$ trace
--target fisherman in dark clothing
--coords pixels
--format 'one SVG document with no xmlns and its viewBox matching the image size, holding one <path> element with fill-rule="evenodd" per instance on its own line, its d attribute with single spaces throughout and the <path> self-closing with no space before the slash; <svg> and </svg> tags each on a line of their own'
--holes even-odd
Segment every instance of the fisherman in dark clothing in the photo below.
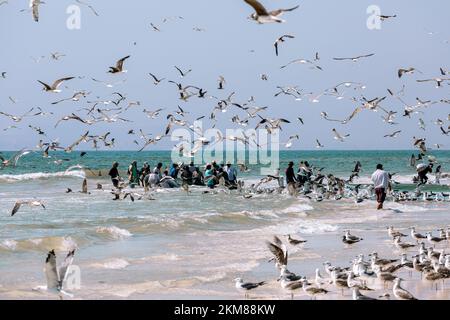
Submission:
<svg viewBox="0 0 450 320">
<path fill-rule="evenodd" d="M 295 184 L 296 182 L 295 173 L 293 168 L 294 164 L 291 160 L 291 162 L 289 162 L 288 167 L 285 172 L 286 176 L 286 181 L 287 185 L 291 184 Z"/>
<path fill-rule="evenodd" d="M 426 168 L 418 172 L 419 181 L 419 185 L 427 184 L 428 180 L 427 174 L 433 172 L 433 164 L 429 164 Z"/>
<path fill-rule="evenodd" d="M 113 163 L 112 167 L 109 172 L 109 176 L 111 177 L 111 180 L 115 188 L 116 186 L 116 189 L 119 185 L 119 182 L 120 178 L 118 168 L 119 164 L 120 163 L 117 162 Z"/>
</svg>

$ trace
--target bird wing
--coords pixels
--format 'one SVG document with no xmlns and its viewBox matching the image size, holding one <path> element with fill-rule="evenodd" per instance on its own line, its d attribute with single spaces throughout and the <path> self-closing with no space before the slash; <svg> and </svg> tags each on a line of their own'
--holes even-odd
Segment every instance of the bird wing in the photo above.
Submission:
<svg viewBox="0 0 450 320">
<path fill-rule="evenodd" d="M 56 264 L 56 256 L 54 250 L 51 250 L 48 254 L 46 260 L 45 267 L 45 271 L 47 282 L 47 288 L 50 289 L 56 289 L 60 287 L 60 285 L 58 271 Z"/>
<path fill-rule="evenodd" d="M 30 153 L 31 151 L 24 149 L 22 149 L 13 156 L 12 161 L 13 165 L 16 166 L 18 161 L 21 157 Z"/>
<path fill-rule="evenodd" d="M 38 22 L 39 20 L 39 6 L 40 2 L 39 0 L 35 0 L 31 2 L 32 8 L 32 13 L 34 21 Z"/>
<path fill-rule="evenodd" d="M 21 202 L 17 201 L 15 204 L 14 208 L 12 209 L 11 216 L 15 216 L 13 215 L 18 212 L 22 204 Z"/>
<path fill-rule="evenodd" d="M 51 90 L 53 88 L 51 87 L 47 84 L 39 80 L 36 80 L 43 85 L 47 90 Z"/>
<path fill-rule="evenodd" d="M 67 275 L 67 271 L 68 267 L 72 264 L 74 257 L 75 249 L 72 249 L 67 255 L 64 261 L 60 266 L 59 268 L 59 272 L 61 287 L 62 285 L 66 279 Z"/>
<path fill-rule="evenodd" d="M 75 78 L 73 77 L 65 77 L 67 78 L 62 78 L 55 81 L 52 86 L 53 89 L 57 89 L 60 85 L 62 82 L 67 81 Z"/>
<path fill-rule="evenodd" d="M 184 74 L 181 69 L 176 66 L 175 67 L 181 75 L 182 76 L 184 76 Z M 173 83 L 177 84 L 174 82 L 173 82 Z"/>
<path fill-rule="evenodd" d="M 117 61 L 116 66 L 117 69 L 122 70 L 124 61 L 130 57 L 130 55 L 127 56 Z"/>
<path fill-rule="evenodd" d="M 255 0 L 244 0 L 246 3 L 253 7 L 253 8 L 259 16 L 260 15 L 265 16 L 269 15 L 269 14 L 266 9 L 259 1 Z"/>
</svg>

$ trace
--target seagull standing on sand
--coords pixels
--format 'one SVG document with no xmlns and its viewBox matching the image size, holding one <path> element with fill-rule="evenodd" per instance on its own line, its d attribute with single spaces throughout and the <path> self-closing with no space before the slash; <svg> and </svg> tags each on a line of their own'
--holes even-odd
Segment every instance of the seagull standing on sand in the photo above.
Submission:
<svg viewBox="0 0 450 320">
<path fill-rule="evenodd" d="M 360 292 L 358 287 L 352 287 L 352 294 L 353 300 L 378 300 L 375 298 L 369 297 L 362 294 Z"/>
<path fill-rule="evenodd" d="M 237 278 L 233 281 L 235 281 L 235 287 L 239 290 L 246 292 L 244 297 L 248 297 L 248 293 L 247 292 L 260 286 L 264 285 L 265 284 L 264 280 L 263 282 L 254 283 L 248 282 L 243 282 L 243 279 L 241 278 Z"/>
<path fill-rule="evenodd" d="M 396 278 L 394 282 L 393 291 L 395 297 L 400 300 L 417 300 L 410 292 L 406 290 L 401 287 L 401 283 L 402 279 L 400 278 Z"/>
</svg>

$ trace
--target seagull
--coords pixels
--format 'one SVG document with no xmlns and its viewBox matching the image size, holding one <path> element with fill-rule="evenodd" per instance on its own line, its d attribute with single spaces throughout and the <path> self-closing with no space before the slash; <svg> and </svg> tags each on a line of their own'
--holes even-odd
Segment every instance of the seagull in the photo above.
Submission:
<svg viewBox="0 0 450 320">
<path fill-rule="evenodd" d="M 325 289 L 316 287 L 311 285 L 308 285 L 308 281 L 306 279 L 302 279 L 301 281 L 303 285 L 303 291 L 307 294 L 312 297 L 314 297 L 319 294 L 327 294 L 329 291 Z"/>
<path fill-rule="evenodd" d="M 398 231 L 395 231 L 393 226 L 391 226 L 387 227 L 387 228 L 389 236 L 393 238 L 398 237 L 404 237 L 408 236 Z"/>
<path fill-rule="evenodd" d="M 364 239 L 357 236 L 351 235 L 349 230 L 346 230 L 344 236 L 345 239 L 347 240 L 359 242 L 360 241 Z"/>
<path fill-rule="evenodd" d="M 153 74 L 151 73 L 148 74 L 154 79 L 154 84 L 157 85 L 164 80 L 165 80 L 165 78 L 159 79 Z"/>
<path fill-rule="evenodd" d="M 273 241 L 273 243 L 266 240 L 266 244 L 271 252 L 273 254 L 276 261 L 276 266 L 281 269 L 283 265 L 284 266 L 287 266 L 288 260 L 288 251 L 286 247 L 282 242 L 277 236 L 274 236 Z"/>
<path fill-rule="evenodd" d="M 281 19 L 280 18 L 284 12 L 289 12 L 297 9 L 300 6 L 298 5 L 292 8 L 286 9 L 280 9 L 269 12 L 259 1 L 255 0 L 243 0 L 252 7 L 256 11 L 248 18 L 255 20 L 260 24 L 269 23 L 275 22 L 282 23 L 286 21 Z"/>
<path fill-rule="evenodd" d="M 429 79 L 417 80 L 416 81 L 420 83 L 425 82 L 436 82 L 437 86 L 436 87 L 438 88 L 442 86 L 442 82 L 446 81 L 450 81 L 450 78 L 431 78 L 433 79 Z"/>
<path fill-rule="evenodd" d="M 100 16 L 99 15 L 97 12 L 90 4 L 82 2 L 83 1 L 77 0 L 75 1 L 77 2 L 88 7 L 96 16 Z"/>
<path fill-rule="evenodd" d="M 288 241 L 291 245 L 295 245 L 293 246 L 300 244 L 305 243 L 308 241 L 306 240 L 299 240 L 291 238 L 290 234 L 286 235 L 288 236 Z"/>
<path fill-rule="evenodd" d="M 398 71 L 398 77 L 400 78 L 405 74 L 412 74 L 416 71 L 419 71 L 417 72 L 421 73 L 420 71 L 412 67 L 406 69 L 400 68 Z"/>
<path fill-rule="evenodd" d="M 294 136 L 290 136 L 288 141 L 286 142 L 285 147 L 289 149 L 290 148 L 292 147 L 293 141 L 295 139 L 299 140 L 297 139 L 299 139 L 299 135 L 292 135 Z"/>
<path fill-rule="evenodd" d="M 50 57 L 54 60 L 58 60 L 62 57 L 66 56 L 67 55 L 57 52 L 53 52 L 55 53 L 51 53 Z"/>
<path fill-rule="evenodd" d="M 184 72 L 179 68 L 176 66 L 174 67 L 177 69 L 181 76 L 181 78 L 185 77 L 186 75 L 192 71 L 192 69 L 188 69 L 190 70 Z"/>
<path fill-rule="evenodd" d="M 62 295 L 66 295 L 70 297 L 74 296 L 62 290 L 67 280 L 69 267 L 71 266 L 74 257 L 75 249 L 72 249 L 67 255 L 63 263 L 58 268 L 56 261 L 56 255 L 54 250 L 49 251 L 46 258 L 45 267 L 45 271 L 47 282 L 47 286 L 38 286 L 32 290 L 45 290 L 59 294 L 62 300 Z"/>
<path fill-rule="evenodd" d="M 385 138 L 390 137 L 390 138 L 394 138 L 398 137 L 398 135 L 403 131 L 399 130 L 394 132 L 393 133 L 384 135 Z"/>
<path fill-rule="evenodd" d="M 334 139 L 336 140 L 340 140 L 338 141 L 344 142 L 344 139 L 350 136 L 350 134 L 347 134 L 343 136 L 337 132 L 337 131 L 334 127 L 332 130 L 335 136 Z"/>
<path fill-rule="evenodd" d="M 161 31 L 157 26 L 152 23 L 150 23 L 150 25 L 153 29 L 154 31 L 161 32 Z"/>
<path fill-rule="evenodd" d="M 395 237 L 394 244 L 397 248 L 402 250 L 407 249 L 413 247 L 417 246 L 416 245 L 411 243 L 407 243 L 401 242 L 401 238 L 399 237 Z"/>
<path fill-rule="evenodd" d="M 361 294 L 358 287 L 352 287 L 352 294 L 353 300 L 376 300 L 378 299 L 374 298 Z"/>
<path fill-rule="evenodd" d="M 317 138 L 316 140 L 316 148 L 319 148 L 317 149 L 322 148 L 324 147 L 324 144 L 323 146 Z"/>
<path fill-rule="evenodd" d="M 322 67 L 321 67 L 310 60 L 301 58 L 290 61 L 288 64 L 287 64 L 280 67 L 280 69 L 283 69 L 287 67 L 292 64 L 309 64 L 311 69 L 317 69 L 323 71 Z"/>
<path fill-rule="evenodd" d="M 77 102 L 82 98 L 86 98 L 89 93 L 88 93 L 84 91 L 80 91 L 75 93 L 74 94 L 71 98 L 62 99 L 58 101 L 52 102 L 52 105 L 56 105 L 57 104 L 66 101 L 72 101 Z"/>
<path fill-rule="evenodd" d="M 19 201 L 16 201 L 14 207 L 11 212 L 11 216 L 13 216 L 18 212 L 22 205 L 35 206 L 39 206 L 45 209 L 47 209 L 46 208 L 41 200 L 23 200 Z"/>
<path fill-rule="evenodd" d="M 381 21 L 384 21 L 391 18 L 395 18 L 398 16 L 396 15 L 378 15 L 378 19 L 379 17 Z"/>
<path fill-rule="evenodd" d="M 43 90 L 49 92 L 51 92 L 58 93 L 62 91 L 57 89 L 62 83 L 62 82 L 74 79 L 74 77 L 64 77 L 66 78 L 62 78 L 55 81 L 51 86 L 39 80 L 36 80 L 44 86 Z"/>
<path fill-rule="evenodd" d="M 335 60 L 339 61 L 350 60 L 354 62 L 358 62 L 361 58 L 365 58 L 370 57 L 376 55 L 374 54 L 366 54 L 368 55 L 363 55 L 355 57 L 347 58 L 332 58 Z"/>
<path fill-rule="evenodd" d="M 4 157 L 0 155 L 0 165 L 3 167 L 7 167 L 11 165 L 14 167 L 18 165 L 17 164 L 20 158 L 25 155 L 29 154 L 31 151 L 24 149 L 20 150 L 20 151 L 13 155 L 13 157 L 9 159 L 5 159 Z"/>
<path fill-rule="evenodd" d="M 402 279 L 400 278 L 396 278 L 394 282 L 393 291 L 395 297 L 400 300 L 417 300 L 411 293 L 404 289 L 400 286 Z"/>
<path fill-rule="evenodd" d="M 276 41 L 274 42 L 275 52 L 277 57 L 279 53 L 279 43 L 285 42 L 286 41 L 285 38 L 289 38 L 291 39 L 295 38 L 295 36 L 287 34 L 276 39 Z"/>
<path fill-rule="evenodd" d="M 243 279 L 241 278 L 237 278 L 233 281 L 235 281 L 235 287 L 239 290 L 245 291 L 249 291 L 265 284 L 265 282 L 252 283 L 250 282 L 243 282 Z M 247 296 L 247 292 L 245 295 Z"/>
<path fill-rule="evenodd" d="M 218 83 L 219 81 L 218 88 L 219 90 L 223 90 L 224 89 L 224 85 L 226 82 L 224 77 L 223 76 L 219 76 Z"/>
<path fill-rule="evenodd" d="M 427 239 L 430 243 L 435 244 L 440 243 L 442 241 L 446 240 L 446 239 L 438 237 L 436 237 L 432 236 L 431 232 L 428 232 L 426 233 Z"/>
<path fill-rule="evenodd" d="M 123 69 L 123 65 L 125 60 L 131 57 L 130 56 L 130 55 L 127 56 L 121 59 L 116 62 L 116 66 L 114 67 L 109 67 L 110 71 L 109 69 L 108 73 L 116 74 L 114 73 L 123 73 L 127 72 L 127 71 Z"/>
<path fill-rule="evenodd" d="M 39 22 L 39 5 L 45 3 L 40 0 L 30 0 L 29 6 L 32 10 L 32 16 L 34 20 L 34 21 Z"/>
</svg>

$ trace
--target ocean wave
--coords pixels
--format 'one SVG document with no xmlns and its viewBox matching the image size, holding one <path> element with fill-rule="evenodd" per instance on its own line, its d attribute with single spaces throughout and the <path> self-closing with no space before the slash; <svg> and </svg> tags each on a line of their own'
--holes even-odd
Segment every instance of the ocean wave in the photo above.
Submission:
<svg viewBox="0 0 450 320">
<path fill-rule="evenodd" d="M 78 247 L 77 243 L 70 237 L 52 237 L 36 238 L 20 240 L 14 240 L 10 239 L 0 242 L 0 248 L 5 249 L 9 251 L 39 251 L 46 250 L 44 251 L 54 250 L 58 251 L 65 252 L 72 250 Z"/>
<path fill-rule="evenodd" d="M 123 269 L 130 265 L 130 264 L 127 260 L 119 258 L 114 258 L 116 259 L 112 259 L 99 263 L 94 263 L 90 265 L 90 266 L 94 268 L 109 269 L 118 270 Z"/>
<path fill-rule="evenodd" d="M 72 177 L 79 178 L 86 178 L 84 171 L 68 171 L 52 173 L 46 173 L 40 172 L 23 174 L 13 175 L 10 174 L 0 175 L 0 181 L 7 182 L 16 182 L 32 180 L 37 180 L 44 179 Z"/>
<path fill-rule="evenodd" d="M 111 226 L 107 227 L 98 227 L 96 228 L 96 232 L 101 234 L 105 234 L 110 237 L 114 239 L 118 240 L 126 238 L 131 237 L 133 234 L 128 231 L 129 230 L 119 228 L 115 226 Z"/>
<path fill-rule="evenodd" d="M 0 243 L 0 248 L 7 249 L 5 250 L 12 251 L 16 250 L 18 242 L 14 240 L 11 240 L 7 239 L 9 240 L 4 240 L 1 242 Z"/>
</svg>

